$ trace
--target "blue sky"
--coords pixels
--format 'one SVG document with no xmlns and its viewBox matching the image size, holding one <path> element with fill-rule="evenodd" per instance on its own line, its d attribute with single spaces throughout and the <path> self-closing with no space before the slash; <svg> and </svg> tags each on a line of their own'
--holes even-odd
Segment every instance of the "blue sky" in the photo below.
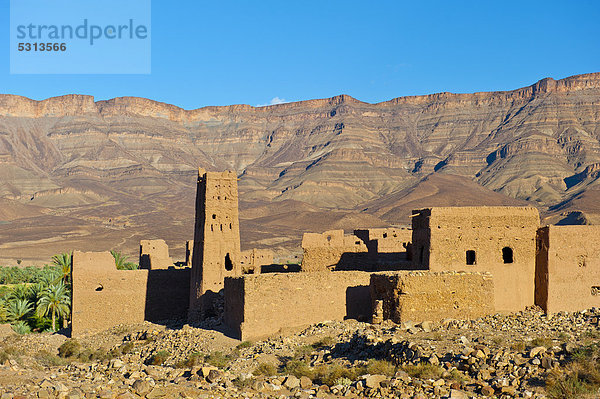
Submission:
<svg viewBox="0 0 600 399">
<path fill-rule="evenodd" d="M 600 1 L 350 1 L 211 1 L 170 1 L 152 0 L 152 58 L 151 73 L 146 75 L 10 75 L 9 70 L 9 28 L 1 29 L 0 52 L 0 92 L 21 95 L 37 99 L 73 93 L 94 95 L 98 100 L 122 96 L 139 96 L 174 104 L 189 109 L 208 105 L 247 104 L 268 104 L 275 98 L 294 101 L 348 94 L 363 101 L 378 102 L 401 96 L 436 93 L 441 91 L 458 92 L 509 90 L 531 84 L 545 77 L 562 78 L 572 75 L 600 71 Z M 1 0 L 0 26 L 9 27 L 9 0 Z"/>
</svg>

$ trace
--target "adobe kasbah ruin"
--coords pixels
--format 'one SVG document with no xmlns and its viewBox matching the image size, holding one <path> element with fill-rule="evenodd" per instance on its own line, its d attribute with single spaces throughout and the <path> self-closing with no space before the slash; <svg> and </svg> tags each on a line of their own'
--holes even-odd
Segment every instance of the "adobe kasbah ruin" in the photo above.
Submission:
<svg viewBox="0 0 600 399">
<path fill-rule="evenodd" d="M 185 267 L 175 267 L 163 240 L 142 240 L 140 246 L 140 270 L 117 270 L 110 253 L 73 252 L 73 273 L 72 334 L 76 336 L 122 324 L 148 321 L 159 322 L 174 318 L 196 324 L 204 319 L 218 317 L 227 335 L 244 340 L 267 336 L 289 327 L 298 327 L 323 321 L 351 319 L 380 323 L 388 319 L 394 322 L 436 320 L 447 318 L 475 318 L 494 313 L 516 312 L 537 304 L 547 313 L 582 310 L 600 306 L 600 226 L 541 226 L 538 210 L 532 207 L 435 207 L 412 210 L 412 228 L 355 229 L 352 235 L 340 230 L 304 234 L 302 245 L 304 255 L 300 267 L 273 264 L 273 252 L 262 249 L 240 250 L 237 177 L 233 171 L 211 172 L 200 169 L 198 174 L 194 239 L 187 242 Z"/>
</svg>

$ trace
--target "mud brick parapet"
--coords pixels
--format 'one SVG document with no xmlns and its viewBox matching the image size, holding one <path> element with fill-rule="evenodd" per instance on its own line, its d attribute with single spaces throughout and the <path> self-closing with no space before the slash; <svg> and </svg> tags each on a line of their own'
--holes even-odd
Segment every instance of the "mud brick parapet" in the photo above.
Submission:
<svg viewBox="0 0 600 399">
<path fill-rule="evenodd" d="M 243 340 L 261 337 L 276 333 L 283 328 L 299 327 L 328 320 L 342 320 L 346 318 L 368 320 L 371 312 L 370 306 L 371 302 L 369 289 L 370 273 L 357 271 L 337 271 L 339 272 L 291 273 L 280 273 L 261 275 L 246 275 L 239 277 L 225 279 L 225 323 L 235 337 Z"/>
<path fill-rule="evenodd" d="M 493 302 L 493 279 L 489 273 L 446 272 L 418 272 L 396 272 L 381 274 L 371 274 L 370 281 L 373 319 L 384 320 L 388 319 L 398 323 L 409 321 L 419 322 L 426 321 L 439 321 L 446 318 L 474 319 L 494 313 Z"/>
<path fill-rule="evenodd" d="M 73 297 L 72 302 L 72 335 L 76 336 L 89 332 L 97 331 L 109 328 L 119 324 L 127 324 L 143 322 L 145 318 L 146 298 L 146 291 L 148 279 L 148 270 L 117 270 L 113 256 L 108 252 L 86 252 L 74 251 L 72 258 Z"/>
<path fill-rule="evenodd" d="M 578 311 L 594 307 L 600 307 L 600 226 L 546 226 L 538 230 L 538 249 L 536 267 L 536 292 L 535 303 L 547 312 L 552 313 L 563 311 Z"/>
<path fill-rule="evenodd" d="M 538 210 L 532 207 L 435 207 L 413 211 L 413 226 L 412 259 L 415 264 L 431 271 L 449 271 L 490 272 L 494 279 L 494 306 L 497 311 L 505 312 L 518 311 L 534 304 L 534 290 L 536 251 L 536 233 L 540 222 Z"/>
</svg>

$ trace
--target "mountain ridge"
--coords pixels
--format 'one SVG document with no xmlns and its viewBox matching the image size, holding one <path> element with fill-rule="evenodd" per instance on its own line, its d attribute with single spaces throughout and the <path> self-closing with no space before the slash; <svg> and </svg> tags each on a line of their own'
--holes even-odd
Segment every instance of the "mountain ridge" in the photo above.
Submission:
<svg viewBox="0 0 600 399">
<path fill-rule="evenodd" d="M 346 95 L 261 107 L 247 105 L 213 106 L 190 110 L 143 98 L 125 97 L 96 101 L 89 95 L 69 95 L 38 101 L 12 95 L 0 95 L 0 195 L 8 208 L 0 237 L 0 259 L 30 251 L 51 253 L 64 240 L 64 250 L 117 247 L 134 254 L 139 238 L 164 238 L 180 252 L 186 239 L 191 239 L 196 171 L 199 166 L 209 170 L 236 169 L 239 179 L 244 247 L 265 246 L 288 252 L 297 249 L 302 230 L 321 231 L 332 227 L 351 228 L 408 223 L 409 207 L 470 204 L 530 204 L 538 207 L 548 222 L 567 220 L 594 222 L 600 212 L 594 201 L 600 200 L 600 72 L 559 79 L 545 78 L 529 86 L 509 91 L 407 96 L 370 105 Z M 253 217 L 256 209 L 279 209 L 278 213 Z M 48 240 L 45 234 L 65 239 Z"/>
</svg>

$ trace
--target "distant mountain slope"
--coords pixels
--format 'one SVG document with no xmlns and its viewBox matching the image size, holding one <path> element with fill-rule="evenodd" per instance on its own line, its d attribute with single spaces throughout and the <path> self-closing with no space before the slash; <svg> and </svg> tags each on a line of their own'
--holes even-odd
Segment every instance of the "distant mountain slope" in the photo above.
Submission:
<svg viewBox="0 0 600 399">
<path fill-rule="evenodd" d="M 405 222 L 410 208 L 428 204 L 452 204 L 462 201 L 469 204 L 532 203 L 555 221 L 574 211 L 596 213 L 600 156 L 600 72 L 557 80 L 546 78 L 530 86 L 512 91 L 468 94 L 441 93 L 423 96 L 403 97 L 372 105 L 346 96 L 261 107 L 238 105 L 187 110 L 146 99 L 127 97 L 95 102 L 92 96 L 70 95 L 37 101 L 14 95 L 0 95 L 0 198 L 43 207 L 46 216 L 59 224 L 47 234 L 57 233 L 70 243 L 70 222 L 82 227 L 80 244 L 95 233 L 132 253 L 137 237 L 160 234 L 174 241 L 191 236 L 195 177 L 198 166 L 214 170 L 230 168 L 239 172 L 242 200 L 260 207 L 277 202 L 310 204 L 311 210 L 303 215 L 338 212 L 339 221 L 314 217 L 314 230 L 353 223 Z M 33 241 L 15 215 L 3 228 L 9 240 Z M 9 252 L 1 244 L 0 258 L 15 256 L 23 247 L 15 244 Z M 293 225 L 269 233 L 284 237 L 299 232 Z M 264 236 L 256 241 L 244 238 L 246 246 L 270 238 Z M 289 215 L 281 220 L 294 225 L 298 220 Z M 157 220 L 172 224 L 156 229 Z M 115 234 L 115 220 L 123 221 Z M 432 187 L 440 192 L 429 195 Z M 24 211 L 23 219 L 32 214 Z"/>
</svg>

